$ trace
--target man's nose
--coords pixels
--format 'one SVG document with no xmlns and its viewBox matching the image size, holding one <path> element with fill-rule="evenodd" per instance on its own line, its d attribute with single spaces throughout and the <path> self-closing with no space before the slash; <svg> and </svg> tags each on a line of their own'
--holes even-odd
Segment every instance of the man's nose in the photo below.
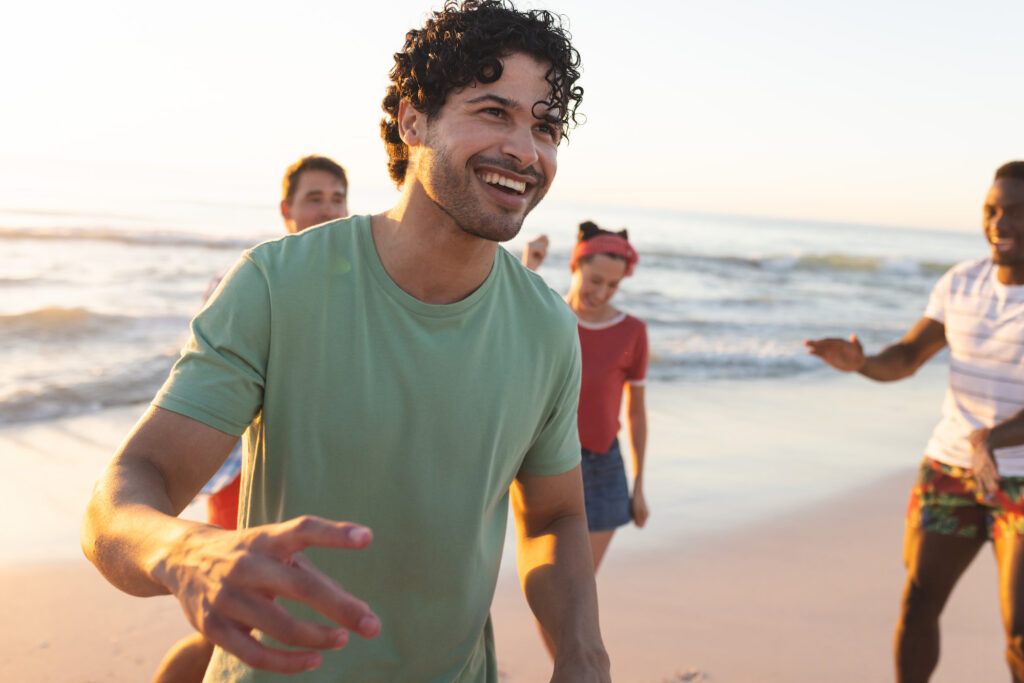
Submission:
<svg viewBox="0 0 1024 683">
<path fill-rule="evenodd" d="M 503 142 L 501 152 L 506 155 L 513 158 L 517 161 L 520 168 L 525 168 L 534 164 L 539 158 L 538 149 L 531 126 L 520 125 L 511 130 Z"/>
<path fill-rule="evenodd" d="M 998 234 L 1008 234 L 1011 232 L 1010 221 L 1005 211 L 998 211 L 990 220 L 990 224 L 994 232 Z"/>
</svg>

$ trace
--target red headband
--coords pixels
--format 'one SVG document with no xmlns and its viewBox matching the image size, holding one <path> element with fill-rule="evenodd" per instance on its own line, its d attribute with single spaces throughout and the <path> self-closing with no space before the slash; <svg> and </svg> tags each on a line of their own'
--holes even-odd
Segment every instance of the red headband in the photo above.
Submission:
<svg viewBox="0 0 1024 683">
<path fill-rule="evenodd" d="M 626 239 L 616 235 L 602 234 L 590 239 L 577 243 L 573 251 L 570 263 L 570 270 L 574 271 L 578 263 L 582 258 L 598 254 L 611 254 L 625 258 L 627 265 L 626 276 L 632 275 L 639 256 Z"/>
</svg>

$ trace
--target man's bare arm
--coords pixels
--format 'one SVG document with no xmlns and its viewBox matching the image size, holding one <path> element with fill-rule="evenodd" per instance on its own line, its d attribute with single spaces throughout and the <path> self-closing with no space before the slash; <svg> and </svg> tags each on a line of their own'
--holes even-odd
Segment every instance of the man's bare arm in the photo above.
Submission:
<svg viewBox="0 0 1024 683">
<path fill-rule="evenodd" d="M 997 492 L 1000 479 L 993 452 L 996 449 L 1024 445 L 1024 409 L 1010 418 L 990 428 L 986 427 L 975 430 L 968 437 L 972 450 L 972 472 L 984 496 L 988 499 Z"/>
<path fill-rule="evenodd" d="M 885 382 L 898 380 L 912 375 L 926 362 L 946 345 L 944 324 L 923 316 L 898 343 L 889 346 L 873 356 L 866 356 L 856 335 L 851 335 L 850 341 L 834 338 L 804 341 L 809 353 L 818 356 L 829 365 L 844 372 L 857 372 L 873 380 Z"/>
<path fill-rule="evenodd" d="M 600 636 L 596 588 L 585 513 L 580 468 L 568 472 L 552 476 L 538 476 L 520 472 L 512 488 L 512 499 L 517 525 L 517 555 L 519 575 L 527 600 L 536 617 L 555 645 L 555 663 L 552 681 L 610 681 L 608 658 Z"/>
<path fill-rule="evenodd" d="M 82 531 L 83 552 L 116 587 L 135 595 L 175 594 L 191 624 L 207 638 L 252 666 L 289 674 L 317 667 L 322 659 L 316 650 L 340 648 L 347 642 L 348 628 L 370 638 L 379 631 L 380 623 L 365 604 L 352 597 L 310 563 L 301 552 L 311 545 L 356 549 L 367 546 L 372 538 L 369 530 L 356 525 L 310 517 L 235 532 L 175 518 L 227 456 L 237 438 L 170 411 L 154 408 L 143 417 L 102 475 L 88 505 Z M 336 629 L 293 618 L 274 600 L 278 596 L 307 603 L 340 625 Z M 308 650 L 295 652 L 266 647 L 249 634 L 254 627 L 285 644 Z"/>
</svg>

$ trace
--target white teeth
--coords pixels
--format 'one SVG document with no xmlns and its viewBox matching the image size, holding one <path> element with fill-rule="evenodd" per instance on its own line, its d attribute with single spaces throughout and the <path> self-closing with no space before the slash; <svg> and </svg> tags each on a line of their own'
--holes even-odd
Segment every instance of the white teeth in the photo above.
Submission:
<svg viewBox="0 0 1024 683">
<path fill-rule="evenodd" d="M 524 193 L 527 186 L 525 182 L 516 181 L 493 172 L 482 174 L 482 179 L 489 184 L 502 186 L 511 189 L 520 194 Z"/>
</svg>

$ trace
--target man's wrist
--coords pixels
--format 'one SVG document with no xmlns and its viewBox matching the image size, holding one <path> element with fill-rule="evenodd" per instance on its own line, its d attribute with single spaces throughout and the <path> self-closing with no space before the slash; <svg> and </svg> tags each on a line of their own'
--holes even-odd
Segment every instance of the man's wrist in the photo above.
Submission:
<svg viewBox="0 0 1024 683">
<path fill-rule="evenodd" d="M 592 645 L 572 648 L 568 647 L 557 647 L 555 658 L 555 668 L 564 667 L 569 670 L 590 670 L 606 672 L 610 671 L 610 659 L 603 645 L 599 641 L 596 646 Z"/>
<path fill-rule="evenodd" d="M 982 427 L 971 432 L 968 437 L 969 443 L 975 448 L 983 447 L 987 450 L 991 451 L 991 429 L 987 427 Z"/>
<path fill-rule="evenodd" d="M 181 558 L 189 556 L 189 548 L 196 532 L 210 526 L 201 523 L 189 522 L 182 520 L 174 520 L 174 523 L 168 526 L 166 535 L 161 542 L 155 544 L 145 564 L 145 569 L 151 580 L 161 585 L 170 593 L 175 595 L 180 591 L 182 565 Z"/>
</svg>

